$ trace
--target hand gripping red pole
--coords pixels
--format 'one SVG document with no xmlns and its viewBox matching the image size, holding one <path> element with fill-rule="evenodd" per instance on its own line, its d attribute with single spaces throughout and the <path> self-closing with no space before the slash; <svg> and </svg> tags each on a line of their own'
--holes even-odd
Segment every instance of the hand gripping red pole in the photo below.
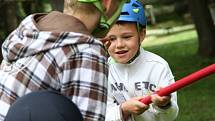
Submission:
<svg viewBox="0 0 215 121">
<path fill-rule="evenodd" d="M 156 92 L 159 96 L 163 96 L 171 94 L 171 93 L 176 91 L 195 82 L 201 79 L 214 73 L 215 73 L 215 64 L 213 64 L 211 65 L 206 67 L 185 77 L 168 86 L 157 91 Z M 148 105 L 152 102 L 151 100 L 151 96 L 149 95 L 144 98 L 140 99 L 140 103 L 141 102 L 145 104 Z"/>
</svg>

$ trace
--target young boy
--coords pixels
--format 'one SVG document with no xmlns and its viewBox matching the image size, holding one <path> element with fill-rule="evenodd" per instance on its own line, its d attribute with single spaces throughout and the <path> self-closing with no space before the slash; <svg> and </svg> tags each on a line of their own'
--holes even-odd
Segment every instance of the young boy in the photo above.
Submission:
<svg viewBox="0 0 215 121">
<path fill-rule="evenodd" d="M 4 59 L 1 65 L 0 72 L 0 121 L 3 121 L 11 105 L 18 99 L 31 92 L 34 92 L 40 90 L 50 90 L 58 92 L 67 97 L 76 104 L 82 114 L 85 121 L 102 121 L 105 119 L 107 88 L 107 81 L 108 67 L 106 63 L 107 59 L 105 49 L 102 43 L 97 37 L 104 37 L 109 28 L 118 17 L 125 0 L 65 0 L 64 12 L 62 13 L 54 11 L 47 14 L 33 14 L 24 19 L 17 29 L 14 30 L 7 38 L 3 44 L 2 48 Z M 52 112 L 44 112 L 44 116 L 48 113 Z"/>
<path fill-rule="evenodd" d="M 152 94 L 157 90 L 170 84 L 174 83 L 174 78 L 169 67 L 167 62 L 159 56 L 147 51 L 140 47 L 141 43 L 144 39 L 146 32 L 146 19 L 144 13 L 144 9 L 141 3 L 136 0 L 131 0 L 131 2 L 124 5 L 120 16 L 116 24 L 110 30 L 106 37 L 110 39 L 110 45 L 108 48 L 109 55 L 111 56 L 109 59 L 109 74 L 108 81 L 109 79 L 108 96 L 108 104 L 106 114 L 106 121 L 124 121 L 128 120 L 137 121 L 173 121 L 177 117 L 178 111 L 177 98 L 176 93 L 166 96 L 161 97 L 156 94 L 152 95 L 152 101 L 153 103 L 148 106 L 138 101 L 145 96 Z"/>
</svg>

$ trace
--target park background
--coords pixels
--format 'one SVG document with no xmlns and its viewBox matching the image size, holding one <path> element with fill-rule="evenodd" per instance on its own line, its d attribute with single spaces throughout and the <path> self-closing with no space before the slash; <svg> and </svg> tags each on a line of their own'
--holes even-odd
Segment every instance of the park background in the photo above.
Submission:
<svg viewBox="0 0 215 121">
<path fill-rule="evenodd" d="M 198 70 L 215 62 L 215 0 L 144 0 L 143 3 L 145 7 L 145 12 L 148 20 L 147 31 L 147 35 L 142 44 L 143 48 L 159 55 L 168 61 L 176 80 L 178 80 Z M 215 121 L 215 89 L 215 74 L 205 78 L 200 81 L 186 87 L 178 91 L 178 104 L 180 109 L 178 117 L 175 121 Z M 39 12 L 49 12 L 52 10 L 57 10 L 62 11 L 63 0 L 0 0 L 0 45 L 3 43 L 8 34 L 14 30 L 19 24 L 23 18 L 32 13 Z M 0 53 L 0 60 L 2 60 L 2 56 Z"/>
</svg>

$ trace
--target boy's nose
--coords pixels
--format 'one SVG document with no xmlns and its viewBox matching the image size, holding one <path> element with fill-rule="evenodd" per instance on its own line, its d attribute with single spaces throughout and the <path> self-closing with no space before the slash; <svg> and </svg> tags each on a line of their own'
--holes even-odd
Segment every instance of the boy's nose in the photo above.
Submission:
<svg viewBox="0 0 215 121">
<path fill-rule="evenodd" d="M 116 47 L 119 48 L 125 47 L 123 46 L 125 45 L 123 41 L 124 40 L 119 39 L 117 39 Z"/>
</svg>

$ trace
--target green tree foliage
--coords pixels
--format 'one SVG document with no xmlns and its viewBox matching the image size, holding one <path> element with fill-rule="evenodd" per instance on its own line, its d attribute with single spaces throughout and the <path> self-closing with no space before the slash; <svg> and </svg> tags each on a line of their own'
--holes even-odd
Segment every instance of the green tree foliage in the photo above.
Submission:
<svg viewBox="0 0 215 121">
<path fill-rule="evenodd" d="M 7 35 L 15 29 L 24 17 L 33 13 L 35 13 L 48 12 L 52 10 L 52 8 L 49 2 L 49 0 L 4 0 L 0 0 L 0 38 L 0 47 Z M 0 53 L 0 60 L 2 58 Z"/>
</svg>

